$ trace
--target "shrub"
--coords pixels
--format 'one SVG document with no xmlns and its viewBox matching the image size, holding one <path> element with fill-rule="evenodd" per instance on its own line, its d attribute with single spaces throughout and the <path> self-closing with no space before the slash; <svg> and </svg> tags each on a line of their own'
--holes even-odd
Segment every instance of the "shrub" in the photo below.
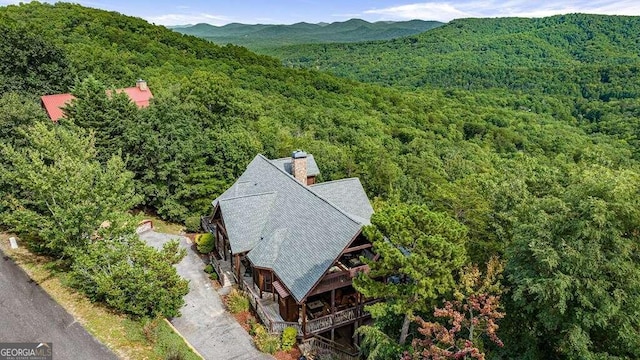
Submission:
<svg viewBox="0 0 640 360">
<path fill-rule="evenodd" d="M 295 328 L 291 327 L 286 327 L 283 331 L 281 337 L 282 346 L 282 350 L 288 351 L 291 350 L 296 343 L 297 335 L 297 331 Z"/>
<path fill-rule="evenodd" d="M 256 335 L 255 334 L 254 327 L 255 327 L 257 323 L 254 317 L 249 317 L 246 322 L 247 325 L 249 325 L 249 334 L 252 336 Z"/>
<path fill-rule="evenodd" d="M 211 273 L 209 276 L 209 277 L 212 281 L 213 279 L 214 281 L 219 279 L 217 273 L 213 272 L 215 273 Z"/>
<path fill-rule="evenodd" d="M 191 233 L 195 233 L 201 231 L 201 226 L 200 217 L 196 216 L 192 216 L 194 217 L 187 217 L 184 222 L 185 224 L 186 231 Z"/>
<path fill-rule="evenodd" d="M 212 265 L 210 264 L 209 264 L 205 266 L 204 271 L 205 273 L 210 274 L 214 273 L 214 269 Z"/>
<path fill-rule="evenodd" d="M 255 342 L 258 349 L 263 352 L 270 354 L 275 354 L 280 348 L 280 340 L 278 336 L 266 333 L 262 336 L 256 336 Z"/>
<path fill-rule="evenodd" d="M 229 311 L 235 314 L 246 311 L 249 311 L 249 300 L 245 294 L 237 290 L 233 290 L 227 297 L 227 304 Z"/>
<path fill-rule="evenodd" d="M 256 346 L 260 351 L 271 354 L 274 354 L 281 348 L 280 339 L 279 337 L 275 335 L 269 334 L 265 326 L 261 324 L 257 323 L 253 323 L 250 330 L 250 334 L 254 336 Z"/>
<path fill-rule="evenodd" d="M 112 308 L 135 317 L 172 317 L 179 316 L 181 307 L 184 303 L 183 297 L 189 292 L 188 282 L 180 277 L 174 266 L 165 259 L 177 257 L 166 252 L 171 247 L 166 247 L 159 251 L 147 245 L 136 236 L 104 241 L 97 241 L 90 244 L 85 252 L 76 252 L 69 276 L 69 284 L 87 295 L 92 301 L 101 302 Z"/>
<path fill-rule="evenodd" d="M 205 254 L 207 254 L 214 250 L 214 238 L 213 234 L 209 233 L 208 233 L 200 235 L 196 239 L 197 249 L 200 253 Z"/>
<path fill-rule="evenodd" d="M 262 337 L 268 335 L 268 333 L 265 326 L 259 323 L 255 322 L 251 325 L 250 335 L 257 337 L 255 338 Z"/>
</svg>

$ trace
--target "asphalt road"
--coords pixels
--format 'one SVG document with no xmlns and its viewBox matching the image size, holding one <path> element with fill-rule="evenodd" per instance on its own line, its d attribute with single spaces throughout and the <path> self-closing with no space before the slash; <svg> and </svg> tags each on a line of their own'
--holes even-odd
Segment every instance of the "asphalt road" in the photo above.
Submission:
<svg viewBox="0 0 640 360">
<path fill-rule="evenodd" d="M 185 304 L 181 311 L 181 316 L 170 321 L 179 331 L 205 359 L 220 360 L 273 360 L 274 358 L 257 350 L 253 345 L 250 336 L 230 314 L 226 312 L 218 294 L 211 286 L 210 281 L 203 271 L 205 264 L 191 247 L 190 243 L 186 237 L 147 231 L 139 236 L 150 245 L 160 249 L 164 243 L 172 239 L 179 239 L 181 247 L 187 249 L 187 256 L 176 266 L 178 274 L 189 281 L 189 292 L 185 297 Z"/>
<path fill-rule="evenodd" d="M 80 359 L 118 359 L 116 355 L 90 335 L 79 323 L 34 282 L 9 258 L 0 251 L 0 342 L 52 342 L 53 360 Z"/>
</svg>

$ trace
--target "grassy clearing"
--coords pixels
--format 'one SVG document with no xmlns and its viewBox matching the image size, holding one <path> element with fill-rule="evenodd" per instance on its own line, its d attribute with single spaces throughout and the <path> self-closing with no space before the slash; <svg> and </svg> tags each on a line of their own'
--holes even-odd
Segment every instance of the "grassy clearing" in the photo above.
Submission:
<svg viewBox="0 0 640 360">
<path fill-rule="evenodd" d="M 142 321 L 133 320 L 126 316 L 118 314 L 99 304 L 93 303 L 81 294 L 63 284 L 64 273 L 56 272 L 49 264 L 49 259 L 33 254 L 23 247 L 16 249 L 10 249 L 7 234 L 0 234 L 0 249 L 26 271 L 31 278 L 36 282 L 94 336 L 123 359 L 157 359 L 162 360 L 174 355 L 183 359 L 201 359 L 189 347 L 181 337 L 164 321 L 158 320 L 152 325 L 146 324 Z"/>
<path fill-rule="evenodd" d="M 184 235 L 184 225 L 167 222 L 154 215 L 144 214 L 144 219 L 149 219 L 153 221 L 154 230 L 158 232 L 177 235 Z"/>
</svg>

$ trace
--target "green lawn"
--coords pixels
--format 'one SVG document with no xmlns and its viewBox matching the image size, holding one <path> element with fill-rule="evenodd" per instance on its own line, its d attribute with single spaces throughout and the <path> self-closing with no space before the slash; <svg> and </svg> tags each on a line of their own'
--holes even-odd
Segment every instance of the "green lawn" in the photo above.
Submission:
<svg viewBox="0 0 640 360">
<path fill-rule="evenodd" d="M 167 222 L 163 220 L 156 216 L 147 214 L 143 214 L 144 219 L 149 219 L 153 221 L 154 230 L 158 232 L 177 235 L 184 235 L 184 225 Z"/>
</svg>

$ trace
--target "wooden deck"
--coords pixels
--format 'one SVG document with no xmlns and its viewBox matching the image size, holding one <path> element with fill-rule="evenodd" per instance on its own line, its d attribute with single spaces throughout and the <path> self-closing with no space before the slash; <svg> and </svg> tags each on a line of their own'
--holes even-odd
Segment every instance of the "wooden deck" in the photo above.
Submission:
<svg viewBox="0 0 640 360">
<path fill-rule="evenodd" d="M 369 305 L 374 302 L 370 302 L 349 308 L 314 319 L 309 319 L 306 323 L 305 334 L 299 322 L 285 322 L 279 311 L 279 306 L 273 294 L 269 292 L 264 292 L 261 299 L 259 290 L 255 288 L 252 276 L 247 276 L 237 279 L 231 265 L 230 261 L 225 261 L 214 257 L 212 261 L 216 270 L 224 282 L 224 286 L 231 286 L 237 284 L 248 293 L 251 305 L 262 322 L 271 333 L 280 333 L 287 327 L 293 327 L 297 329 L 299 337 L 319 334 L 336 327 L 342 326 L 360 319 L 366 318 L 370 316 L 364 309 L 365 305 Z M 329 280 L 332 282 L 334 277 L 338 279 L 342 276 L 350 276 L 348 272 L 339 273 Z M 240 273 L 245 274 L 244 265 L 241 265 Z"/>
<path fill-rule="evenodd" d="M 263 292 L 263 298 L 260 298 L 259 293 L 254 287 L 252 278 L 246 276 L 243 280 L 243 285 L 249 296 L 250 303 L 269 332 L 280 334 L 286 327 L 292 327 L 297 329 L 299 338 L 303 336 L 301 325 L 297 322 L 285 322 L 279 312 L 278 304 L 273 298 L 273 294 Z"/>
<path fill-rule="evenodd" d="M 360 353 L 357 349 L 343 345 L 322 337 L 315 335 L 310 338 L 304 340 L 300 346 L 305 352 L 310 353 L 317 357 L 322 357 L 327 356 L 332 359 L 341 360 L 361 360 Z"/>
<path fill-rule="evenodd" d="M 279 312 L 279 306 L 272 293 L 267 292 L 263 292 L 263 296 L 264 297 L 260 298 L 259 292 L 254 286 L 252 277 L 244 277 L 244 282 L 246 285 L 246 291 L 250 292 L 250 296 L 253 296 L 256 300 L 263 308 L 266 315 L 271 319 L 275 321 L 284 322 Z"/>
<path fill-rule="evenodd" d="M 210 261 L 219 277 L 219 281 L 223 287 L 230 287 L 236 284 L 235 277 L 233 273 L 230 261 L 225 261 L 221 259 L 217 259 L 216 255 L 210 255 Z"/>
</svg>

